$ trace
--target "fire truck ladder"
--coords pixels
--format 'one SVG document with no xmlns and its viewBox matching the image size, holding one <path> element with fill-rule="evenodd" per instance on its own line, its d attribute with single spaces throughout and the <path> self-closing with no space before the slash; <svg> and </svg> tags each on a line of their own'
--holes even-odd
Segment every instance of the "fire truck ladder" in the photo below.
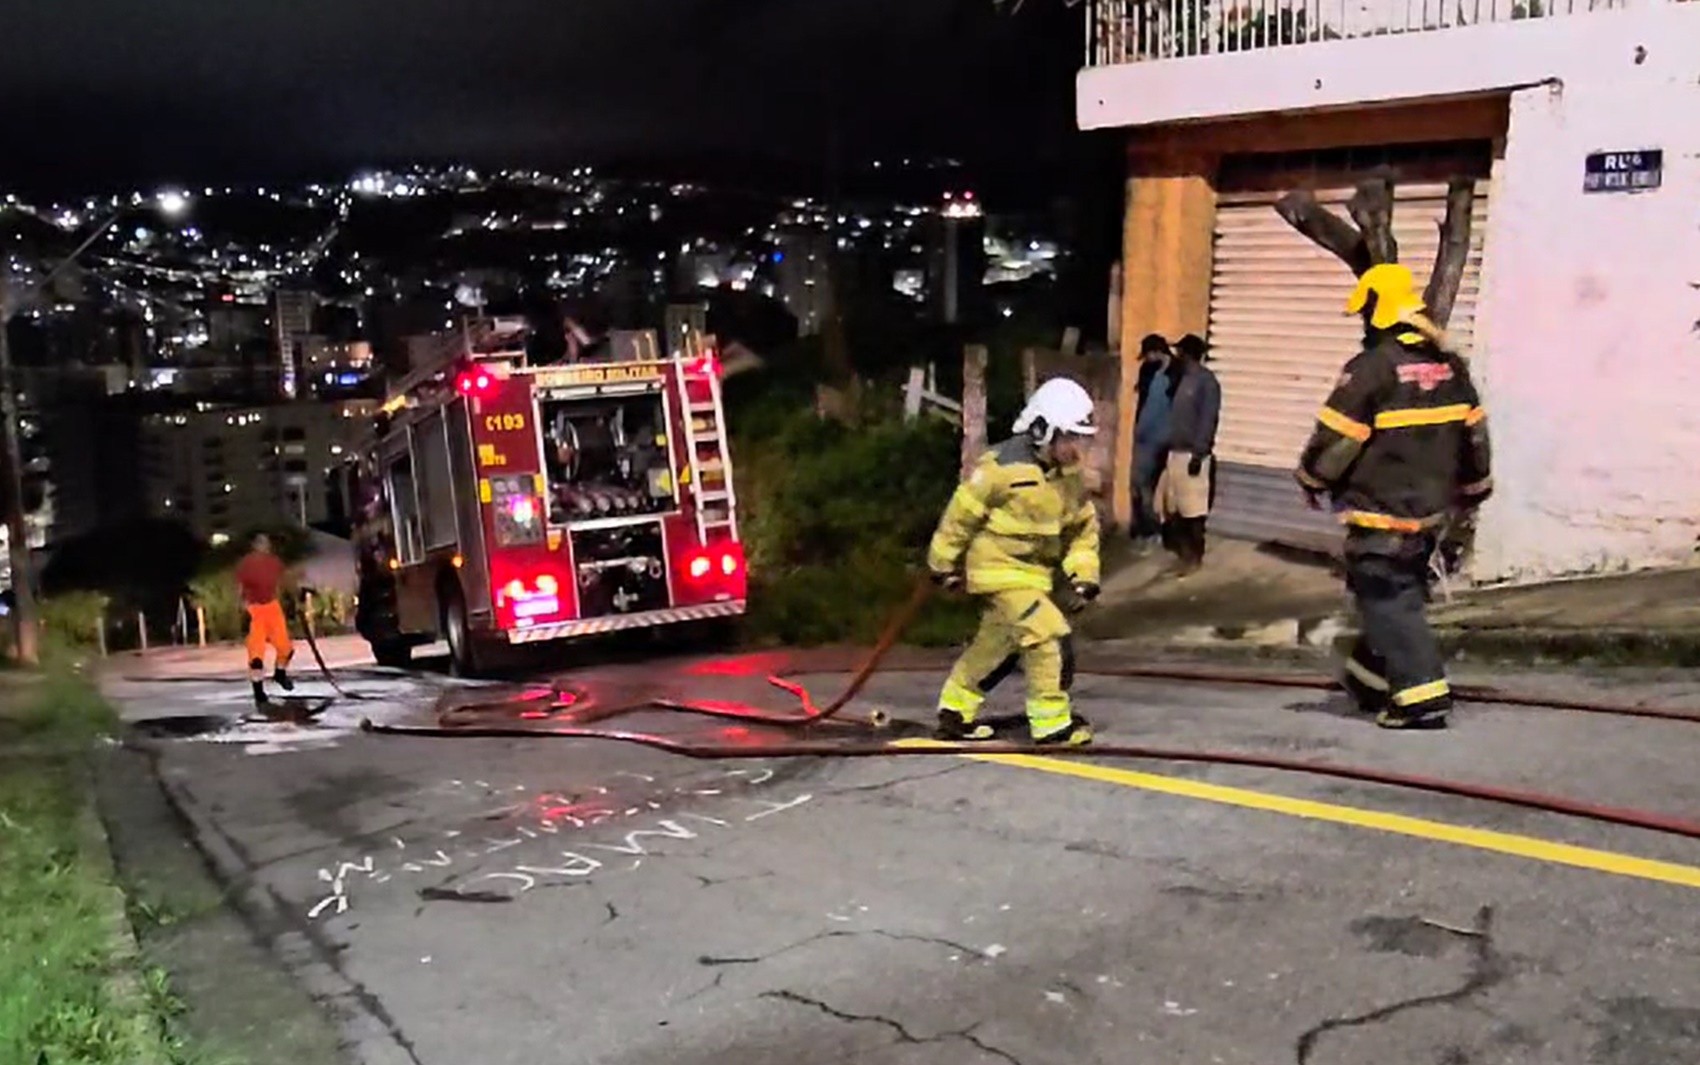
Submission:
<svg viewBox="0 0 1700 1065">
<path fill-rule="evenodd" d="M 699 541 L 706 544 L 710 530 L 727 529 L 732 540 L 738 539 L 735 495 L 726 438 L 723 399 L 718 374 L 711 373 L 700 379 L 686 378 L 685 392 L 687 408 L 685 419 L 689 466 Z"/>
</svg>

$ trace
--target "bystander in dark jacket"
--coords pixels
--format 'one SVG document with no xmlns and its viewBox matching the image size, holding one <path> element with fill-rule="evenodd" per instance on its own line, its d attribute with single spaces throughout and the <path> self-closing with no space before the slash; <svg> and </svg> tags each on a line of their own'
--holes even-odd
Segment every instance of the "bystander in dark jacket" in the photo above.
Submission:
<svg viewBox="0 0 1700 1065">
<path fill-rule="evenodd" d="M 1213 455 L 1221 409 L 1221 386 L 1215 375 L 1206 366 L 1208 346 L 1197 334 L 1188 334 L 1175 344 L 1175 363 L 1179 370 L 1172 401 L 1168 439 L 1168 455 L 1156 495 L 1156 512 L 1165 525 L 1165 539 L 1180 559 L 1182 576 L 1195 572 L 1201 567 L 1205 549 L 1205 529 L 1212 495 Z"/>
</svg>

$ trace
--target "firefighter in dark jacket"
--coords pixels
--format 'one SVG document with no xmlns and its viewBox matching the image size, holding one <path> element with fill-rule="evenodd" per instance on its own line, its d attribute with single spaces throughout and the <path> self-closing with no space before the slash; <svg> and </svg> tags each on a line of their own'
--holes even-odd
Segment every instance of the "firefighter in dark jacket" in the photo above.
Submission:
<svg viewBox="0 0 1700 1065">
<path fill-rule="evenodd" d="M 1314 507 L 1326 492 L 1347 526 L 1345 553 L 1347 581 L 1361 616 L 1361 634 L 1345 666 L 1344 687 L 1385 728 L 1444 728 L 1452 702 L 1441 653 L 1423 612 L 1429 560 L 1438 536 L 1455 512 L 1476 509 L 1491 493 L 1490 450 L 1484 411 L 1466 366 L 1426 315 L 1407 267 L 1384 263 L 1364 272 L 1347 303 L 1346 313 L 1362 315 L 1366 325 L 1364 350 L 1347 363 L 1302 454 L 1296 476 Z"/>
</svg>

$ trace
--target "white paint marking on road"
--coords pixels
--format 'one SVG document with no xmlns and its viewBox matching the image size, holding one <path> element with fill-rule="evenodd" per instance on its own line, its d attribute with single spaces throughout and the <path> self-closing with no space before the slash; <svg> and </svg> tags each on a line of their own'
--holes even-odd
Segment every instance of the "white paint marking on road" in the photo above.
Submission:
<svg viewBox="0 0 1700 1065">
<path fill-rule="evenodd" d="M 417 873 L 450 867 L 460 857 L 472 862 L 540 838 L 540 833 L 557 836 L 561 830 L 554 819 L 565 818 L 579 828 L 587 827 L 585 821 L 551 807 L 536 828 L 516 826 L 517 838 L 484 837 L 484 852 L 472 850 L 453 856 L 439 848 L 430 856 L 407 861 L 392 870 L 379 869 L 372 855 L 362 855 L 358 862 L 343 862 L 317 871 L 317 878 L 330 886 L 330 893 L 311 907 L 308 916 L 314 919 L 328 912 L 347 913 L 350 907 L 346 879 L 349 872 L 364 872 L 369 882 L 387 883 L 398 873 Z M 584 842 L 580 847 L 636 856 L 629 868 L 640 869 L 645 858 L 652 855 L 645 841 L 655 839 L 688 841 L 700 838 L 697 831 L 682 824 L 686 820 L 722 828 L 732 827 L 733 821 L 695 812 L 678 814 L 678 819 L 658 819 L 655 828 L 632 830 L 613 843 Z M 520 885 L 516 895 L 532 890 L 545 877 L 577 881 L 606 869 L 605 863 L 578 850 L 561 851 L 566 864 L 550 862 L 522 864 L 484 874 L 475 868 L 468 873 L 483 879 L 502 879 Z M 763 808 L 742 818 L 742 822 L 753 822 L 812 802 L 813 794 L 804 794 L 788 800 L 751 799 Z M 588 824 L 593 826 L 618 816 L 611 810 L 599 810 Z M 750 786 L 759 786 L 775 776 L 769 769 L 749 779 Z M 401 837 L 391 837 L 396 849 L 406 851 L 408 844 Z M 565 797 L 543 794 L 540 800 L 558 799 L 562 805 L 569 805 Z M 459 830 L 447 830 L 442 834 L 450 839 L 463 835 Z M 526 807 L 508 807 L 496 813 L 506 814 Z M 748 770 L 736 770 L 733 775 L 751 776 Z M 842 921 L 851 919 L 834 914 L 833 919 Z M 686 788 L 677 788 L 677 794 L 687 794 Z M 634 807 L 625 814 L 643 812 Z"/>
<path fill-rule="evenodd" d="M 744 818 L 745 822 L 752 822 L 780 812 L 794 808 L 812 800 L 812 794 L 805 794 L 789 802 L 783 803 L 772 802 L 765 800 L 757 800 L 769 808 Z"/>
</svg>

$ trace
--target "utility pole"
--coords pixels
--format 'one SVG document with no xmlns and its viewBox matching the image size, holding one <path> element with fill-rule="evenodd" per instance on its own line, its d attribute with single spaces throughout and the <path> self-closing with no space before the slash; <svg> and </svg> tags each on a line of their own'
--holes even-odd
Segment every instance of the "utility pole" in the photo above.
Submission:
<svg viewBox="0 0 1700 1065">
<path fill-rule="evenodd" d="M 33 583 L 33 573 L 25 520 L 17 390 L 9 345 L 9 329 L 12 313 L 4 278 L 0 278 L 0 420 L 3 424 L 3 436 L 0 441 L 4 480 L 0 483 L 5 499 L 5 519 L 12 576 L 15 653 L 20 664 L 33 666 L 39 663 L 39 618 Z"/>
</svg>

